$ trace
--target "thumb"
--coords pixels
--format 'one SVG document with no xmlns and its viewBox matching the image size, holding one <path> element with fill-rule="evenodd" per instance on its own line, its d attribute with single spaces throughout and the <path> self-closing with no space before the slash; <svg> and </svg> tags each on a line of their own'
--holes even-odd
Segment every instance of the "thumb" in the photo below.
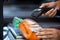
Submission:
<svg viewBox="0 0 60 40">
<path fill-rule="evenodd" d="M 38 8 L 44 8 L 49 6 L 49 3 L 44 3 Z"/>
</svg>

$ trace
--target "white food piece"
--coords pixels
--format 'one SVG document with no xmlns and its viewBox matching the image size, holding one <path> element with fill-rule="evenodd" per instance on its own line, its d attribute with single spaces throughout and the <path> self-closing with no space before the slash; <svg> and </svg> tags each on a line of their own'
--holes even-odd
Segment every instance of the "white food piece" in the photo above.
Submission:
<svg viewBox="0 0 60 40">
<path fill-rule="evenodd" d="M 42 28 L 38 23 L 31 19 L 25 19 L 25 21 L 29 23 L 31 26 L 29 29 L 34 32 L 38 32 L 39 29 L 43 29 Z"/>
<path fill-rule="evenodd" d="M 30 28 L 30 30 L 34 32 L 39 32 L 37 31 L 41 28 Z"/>
</svg>

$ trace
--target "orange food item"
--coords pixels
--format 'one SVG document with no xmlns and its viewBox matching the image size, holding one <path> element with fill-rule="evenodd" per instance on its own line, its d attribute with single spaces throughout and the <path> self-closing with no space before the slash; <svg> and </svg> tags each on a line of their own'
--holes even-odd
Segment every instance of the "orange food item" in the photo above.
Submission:
<svg viewBox="0 0 60 40">
<path fill-rule="evenodd" d="M 19 29 L 20 29 L 24 37 L 28 40 L 41 40 L 36 36 L 35 32 L 33 32 L 29 29 L 31 26 L 31 24 L 30 24 L 26 21 L 23 20 L 19 25 Z"/>
</svg>

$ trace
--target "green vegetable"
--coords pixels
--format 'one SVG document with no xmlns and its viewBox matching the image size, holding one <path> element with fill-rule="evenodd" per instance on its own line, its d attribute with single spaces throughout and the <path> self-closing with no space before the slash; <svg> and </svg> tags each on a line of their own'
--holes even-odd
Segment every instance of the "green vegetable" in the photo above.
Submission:
<svg viewBox="0 0 60 40">
<path fill-rule="evenodd" d="M 18 28 L 20 23 L 21 23 L 23 19 L 22 18 L 14 17 L 13 22 L 14 27 L 17 28 Z"/>
</svg>

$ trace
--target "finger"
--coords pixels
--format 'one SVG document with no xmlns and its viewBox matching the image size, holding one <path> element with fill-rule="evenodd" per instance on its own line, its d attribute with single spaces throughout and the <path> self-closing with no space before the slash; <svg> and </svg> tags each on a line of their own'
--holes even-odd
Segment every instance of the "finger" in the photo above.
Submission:
<svg viewBox="0 0 60 40">
<path fill-rule="evenodd" d="M 58 39 L 52 38 L 48 38 L 46 39 L 47 38 L 41 40 L 56 40 Z"/>
<path fill-rule="evenodd" d="M 36 36 L 39 38 L 46 39 L 48 37 L 46 36 Z"/>
<path fill-rule="evenodd" d="M 52 7 L 52 9 L 45 13 L 45 16 L 49 16 L 54 9 Z"/>
<path fill-rule="evenodd" d="M 47 39 L 45 40 L 55 40 L 57 39 L 49 38 Z"/>
<path fill-rule="evenodd" d="M 49 38 L 47 39 L 45 40 L 52 40 Z"/>
<path fill-rule="evenodd" d="M 49 4 L 48 3 L 44 3 L 38 8 L 44 8 L 48 6 Z"/>
<path fill-rule="evenodd" d="M 44 38 L 44 39 L 41 40 L 48 40 Z"/>
<path fill-rule="evenodd" d="M 41 35 L 39 36 L 46 35 L 53 35 L 55 33 L 51 32 L 47 32 L 43 31 L 44 32 L 39 32 L 35 34 L 37 35 Z"/>
<path fill-rule="evenodd" d="M 44 29 L 39 29 L 39 32 L 44 32 L 45 31 L 50 32 L 54 29 L 46 28 L 42 28 Z"/>
<path fill-rule="evenodd" d="M 40 27 L 39 25 L 31 25 L 31 28 L 35 28 Z"/>
<path fill-rule="evenodd" d="M 51 16 L 52 18 L 58 13 L 56 12 L 52 15 Z"/>
<path fill-rule="evenodd" d="M 36 36 L 39 38 L 45 38 L 46 39 L 50 38 L 54 38 L 53 35 L 45 35 L 41 36 Z"/>
<path fill-rule="evenodd" d="M 56 15 L 57 9 L 55 9 L 51 14 L 50 12 L 49 17 L 54 17 Z"/>
<path fill-rule="evenodd" d="M 50 40 L 58 40 L 54 38 L 53 38 Z"/>
<path fill-rule="evenodd" d="M 56 2 L 51 2 L 47 3 L 43 3 L 39 8 L 43 8 L 47 7 L 52 8 L 53 6 L 53 9 L 56 5 Z M 51 4 L 52 4 L 52 5 L 51 6 Z"/>
<path fill-rule="evenodd" d="M 38 23 L 33 21 L 28 22 L 32 25 L 38 25 Z"/>
<path fill-rule="evenodd" d="M 44 39 L 41 40 L 53 40 L 50 38 L 46 39 L 45 37 Z"/>
<path fill-rule="evenodd" d="M 53 17 L 57 14 L 57 11 L 55 11 L 55 13 L 50 16 Z"/>
<path fill-rule="evenodd" d="M 39 29 L 39 32 L 44 31 L 53 31 L 58 29 L 52 28 L 42 28 L 44 29 Z"/>
</svg>

